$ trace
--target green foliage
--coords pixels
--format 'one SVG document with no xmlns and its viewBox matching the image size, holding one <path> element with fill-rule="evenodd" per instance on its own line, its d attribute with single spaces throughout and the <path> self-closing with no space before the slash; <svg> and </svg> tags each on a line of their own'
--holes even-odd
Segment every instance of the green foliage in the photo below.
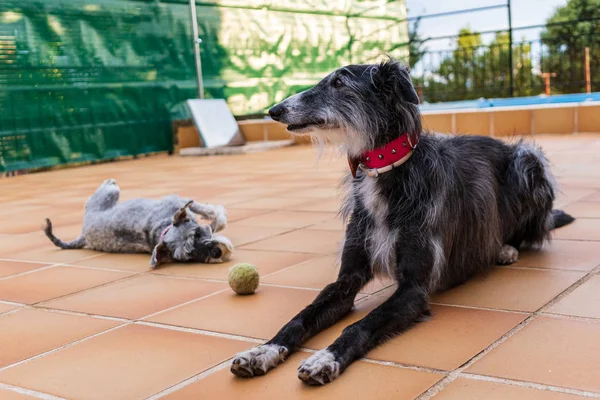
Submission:
<svg viewBox="0 0 600 400">
<path fill-rule="evenodd" d="M 524 40 L 514 42 L 512 49 L 515 96 L 529 96 L 544 93 L 544 82 L 539 72 L 557 73 L 552 79 L 552 93 L 577 93 L 585 90 L 584 69 L 584 49 L 589 47 L 592 82 L 592 91 L 600 90 L 600 41 L 600 0 L 569 0 L 565 6 L 558 8 L 548 20 L 545 29 L 541 34 L 541 42 L 532 42 L 539 45 L 538 52 L 533 52 L 532 43 Z M 482 44 L 481 36 L 467 27 L 460 30 L 455 41 L 454 50 L 445 54 L 438 66 L 430 72 L 424 83 L 425 89 L 425 100 L 430 102 L 466 100 L 481 98 L 506 97 L 510 95 L 509 36 L 508 32 L 499 32 L 489 44 Z M 422 57 L 425 52 L 421 51 L 418 56 Z M 534 55 L 540 59 L 534 61 Z"/>
<path fill-rule="evenodd" d="M 442 60 L 434 75 L 429 78 L 426 84 L 427 90 L 426 100 L 430 102 L 468 100 L 483 97 L 491 98 L 508 96 L 510 76 L 509 61 L 509 38 L 506 32 L 498 33 L 489 45 L 483 45 L 480 34 L 472 31 L 467 27 L 460 30 L 456 42 L 456 48 Z M 539 93 L 541 83 L 540 78 L 535 75 L 533 70 L 531 45 L 525 42 L 513 45 L 513 52 L 515 84 L 515 95 L 520 96 L 534 95 Z"/>
<path fill-rule="evenodd" d="M 547 52 L 544 56 L 542 67 L 542 72 L 557 73 L 556 77 L 552 79 L 553 91 L 555 86 L 559 90 L 565 93 L 581 92 L 585 90 L 584 71 L 584 53 L 587 46 L 590 50 L 591 77 L 600 77 L 600 0 L 569 0 L 565 6 L 558 8 L 554 14 L 548 19 L 546 28 L 541 35 L 542 41 L 547 47 Z M 596 78 L 592 85 L 592 91 L 600 91 L 600 81 Z M 566 21 L 578 21 L 573 23 L 561 23 Z"/>
</svg>

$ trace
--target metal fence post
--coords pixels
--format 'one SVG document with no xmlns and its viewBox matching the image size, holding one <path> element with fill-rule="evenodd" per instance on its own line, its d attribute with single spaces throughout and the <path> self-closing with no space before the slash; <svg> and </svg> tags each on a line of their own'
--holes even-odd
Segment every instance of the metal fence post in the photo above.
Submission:
<svg viewBox="0 0 600 400">
<path fill-rule="evenodd" d="M 584 60 L 584 71 L 586 87 L 586 93 L 591 93 L 591 83 L 590 64 L 590 60 L 589 47 L 585 47 Z"/>
<path fill-rule="evenodd" d="M 201 54 L 200 49 L 200 45 L 202 41 L 199 37 L 199 33 L 197 20 L 196 7 L 195 0 L 189 0 L 190 7 L 192 35 L 194 50 L 196 69 L 196 74 L 198 86 L 198 93 L 200 99 L 204 99 L 204 87 L 202 73 Z"/>
<path fill-rule="evenodd" d="M 508 21 L 509 29 L 509 70 L 510 92 L 510 97 L 514 97 L 514 70 L 513 65 L 514 67 L 513 60 L 513 40 L 512 21 L 511 4 L 511 0 L 507 0 Z"/>
</svg>

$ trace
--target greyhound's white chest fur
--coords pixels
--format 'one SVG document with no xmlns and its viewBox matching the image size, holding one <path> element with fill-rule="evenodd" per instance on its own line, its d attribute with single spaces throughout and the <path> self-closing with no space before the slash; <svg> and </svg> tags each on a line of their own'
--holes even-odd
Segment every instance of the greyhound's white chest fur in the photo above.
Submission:
<svg viewBox="0 0 600 400">
<path fill-rule="evenodd" d="M 355 192 L 359 198 L 374 222 L 373 226 L 368 228 L 366 235 L 366 247 L 369 253 L 371 265 L 374 274 L 379 275 L 387 276 L 393 279 L 394 275 L 393 271 L 396 263 L 396 251 L 397 231 L 390 231 L 387 221 L 389 211 L 388 204 L 379 192 L 376 182 L 377 178 L 365 176 L 364 179 L 355 186 Z"/>
</svg>

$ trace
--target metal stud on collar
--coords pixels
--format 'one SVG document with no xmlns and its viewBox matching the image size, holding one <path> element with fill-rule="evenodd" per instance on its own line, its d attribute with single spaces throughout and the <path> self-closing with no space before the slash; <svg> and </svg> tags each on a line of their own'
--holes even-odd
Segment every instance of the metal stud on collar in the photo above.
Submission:
<svg viewBox="0 0 600 400">
<path fill-rule="evenodd" d="M 392 154 L 396 154 L 396 149 L 392 149 L 391 153 L 392 151 Z"/>
<path fill-rule="evenodd" d="M 384 158 L 383 154 L 379 154 L 378 157 L 379 159 L 383 159 Z"/>
<path fill-rule="evenodd" d="M 370 157 L 366 157 L 366 161 L 371 161 Z"/>
</svg>

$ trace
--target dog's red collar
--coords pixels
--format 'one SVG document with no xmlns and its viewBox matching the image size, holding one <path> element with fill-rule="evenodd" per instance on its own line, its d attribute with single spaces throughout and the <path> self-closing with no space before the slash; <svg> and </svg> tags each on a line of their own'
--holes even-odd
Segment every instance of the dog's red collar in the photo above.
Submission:
<svg viewBox="0 0 600 400">
<path fill-rule="evenodd" d="M 409 135 L 403 132 L 399 137 L 383 146 L 363 153 L 358 159 L 348 158 L 349 164 L 353 177 L 356 177 L 356 172 L 359 167 L 365 171 L 367 175 L 375 177 L 382 173 L 385 173 L 402 164 L 410 157 L 418 142 L 411 143 Z"/>
<path fill-rule="evenodd" d="M 168 232 L 173 226 L 171 223 L 170 225 L 165 228 L 161 233 L 159 239 L 159 243 L 163 241 L 164 239 L 164 238 Z"/>
</svg>

